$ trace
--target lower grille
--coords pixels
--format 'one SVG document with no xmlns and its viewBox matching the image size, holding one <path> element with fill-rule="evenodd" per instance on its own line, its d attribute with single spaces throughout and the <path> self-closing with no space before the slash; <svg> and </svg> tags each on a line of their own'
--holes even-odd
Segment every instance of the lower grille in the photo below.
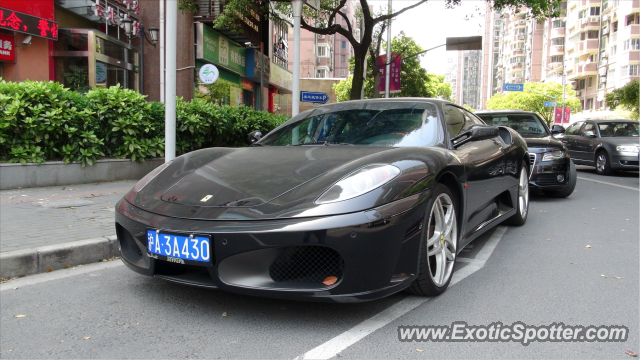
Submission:
<svg viewBox="0 0 640 360">
<path fill-rule="evenodd" d="M 540 176 L 539 174 L 535 181 L 538 185 L 553 185 L 558 184 L 557 178 L 557 174 L 541 174 Z"/>
<path fill-rule="evenodd" d="M 142 257 L 142 253 L 131 233 L 122 227 L 118 225 L 116 230 L 118 239 L 120 243 L 120 247 L 124 256 L 126 256 L 129 260 L 134 262 L 140 260 Z"/>
<path fill-rule="evenodd" d="M 269 269 L 269 273 L 272 279 L 276 282 L 293 282 L 316 283 L 322 283 L 327 277 L 334 276 L 338 279 L 336 282 L 342 278 L 344 269 L 344 261 L 338 252 L 330 248 L 322 246 L 300 246 L 298 247 L 291 247 L 282 252 L 271 265 Z"/>
</svg>

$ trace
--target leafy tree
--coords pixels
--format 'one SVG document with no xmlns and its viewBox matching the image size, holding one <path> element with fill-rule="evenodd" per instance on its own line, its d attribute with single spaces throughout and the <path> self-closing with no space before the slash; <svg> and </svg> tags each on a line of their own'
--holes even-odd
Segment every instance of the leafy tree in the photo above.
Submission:
<svg viewBox="0 0 640 360">
<path fill-rule="evenodd" d="M 354 51 L 354 74 L 351 91 L 351 99 L 359 99 L 364 82 L 364 61 L 374 35 L 374 30 L 379 24 L 392 19 L 427 2 L 429 0 L 420 0 L 397 11 L 381 15 L 374 14 L 371 9 L 370 0 L 359 0 L 359 6 L 357 19 L 351 19 L 342 10 L 348 0 L 320 0 L 320 6 L 316 12 L 305 5 L 301 22 L 301 27 L 313 33 L 325 35 L 342 34 L 352 46 Z M 291 0 L 228 0 L 223 13 L 216 18 L 215 27 L 227 29 L 239 29 L 244 14 L 249 14 L 251 9 L 257 4 L 260 8 L 259 14 L 266 17 L 275 17 L 287 21 L 292 18 Z M 523 7 L 528 9 L 530 16 L 538 18 L 553 17 L 559 16 L 561 0 L 493 0 L 494 9 L 519 11 Z M 178 0 L 180 10 L 197 10 L 196 0 Z M 445 4 L 449 7 L 458 6 L 462 0 L 445 0 Z M 361 29 L 362 35 L 360 40 L 354 37 L 355 30 L 358 25 Z M 345 19 L 346 26 L 336 23 L 336 19 Z"/>
<path fill-rule="evenodd" d="M 465 104 L 464 103 L 463 107 L 471 112 L 475 112 L 475 109 L 471 108 L 469 105 Z"/>
<path fill-rule="evenodd" d="M 640 84 L 638 80 L 635 80 L 622 87 L 613 91 L 613 92 L 606 94 L 605 100 L 607 105 L 614 111 L 619 105 L 623 109 L 631 112 L 632 119 L 638 120 L 640 117 L 640 108 L 639 110 L 640 102 L 639 96 L 640 90 Z"/>
<path fill-rule="evenodd" d="M 486 104 L 487 109 L 491 110 L 502 109 L 518 109 L 536 112 L 550 125 L 553 119 L 553 108 L 544 107 L 544 101 L 552 101 L 552 99 L 539 93 L 557 97 L 559 107 L 561 106 L 562 94 L 562 85 L 555 82 L 547 83 L 524 83 L 524 92 L 509 92 L 506 94 L 495 94 Z M 576 97 L 576 93 L 571 85 L 567 85 L 566 89 L 565 106 L 571 108 L 571 113 L 575 113 L 581 111 L 580 100 Z"/>
<path fill-rule="evenodd" d="M 349 75 L 347 79 L 339 81 L 339 83 L 333 84 L 333 89 L 336 95 L 336 101 L 339 102 L 350 100 L 351 88 L 352 87 L 353 75 Z"/>
</svg>

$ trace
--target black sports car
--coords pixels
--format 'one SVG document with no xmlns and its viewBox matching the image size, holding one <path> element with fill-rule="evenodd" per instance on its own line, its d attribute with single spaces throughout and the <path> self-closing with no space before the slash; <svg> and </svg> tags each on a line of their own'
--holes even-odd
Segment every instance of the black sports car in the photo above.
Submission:
<svg viewBox="0 0 640 360">
<path fill-rule="evenodd" d="M 517 131 L 525 140 L 529 149 L 530 163 L 532 169 L 529 183 L 531 187 L 542 190 L 546 196 L 567 198 L 574 191 L 577 181 L 577 172 L 568 150 L 554 135 L 564 133 L 564 127 L 555 124 L 550 132 L 544 121 L 534 112 L 518 110 L 493 110 L 491 111 L 479 111 L 475 113 L 488 124 L 496 126 L 507 126 Z"/>
<path fill-rule="evenodd" d="M 186 154 L 154 170 L 139 182 L 117 205 L 116 228 L 123 261 L 131 270 L 175 282 L 251 295 L 290 299 L 341 302 L 355 302 L 380 298 L 405 289 L 415 294 L 437 295 L 448 287 L 459 251 L 475 238 L 504 220 L 520 226 L 526 221 L 528 210 L 529 155 L 524 140 L 512 129 L 489 126 L 458 105 L 435 99 L 400 98 L 342 102 L 312 109 L 295 116 L 247 148 L 209 148 Z"/>
<path fill-rule="evenodd" d="M 615 170 L 639 170 L 639 126 L 638 121 L 622 120 L 595 120 L 579 121 L 570 125 L 560 139 L 568 148 L 575 164 L 595 166 L 598 174 L 609 175 Z"/>
</svg>

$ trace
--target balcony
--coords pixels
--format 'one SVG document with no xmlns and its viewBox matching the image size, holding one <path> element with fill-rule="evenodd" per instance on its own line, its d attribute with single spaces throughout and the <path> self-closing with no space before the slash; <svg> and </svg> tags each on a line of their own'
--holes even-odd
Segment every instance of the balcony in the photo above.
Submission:
<svg viewBox="0 0 640 360">
<path fill-rule="evenodd" d="M 576 50 L 578 55 L 583 55 L 597 53 L 598 51 L 598 39 L 586 39 L 588 40 L 581 41 L 576 45 L 578 45 Z"/>
<path fill-rule="evenodd" d="M 550 32 L 550 37 L 551 39 L 565 36 L 565 28 L 552 28 Z"/>
<path fill-rule="evenodd" d="M 551 45 L 549 50 L 549 54 L 550 56 L 559 55 L 563 55 L 564 53 L 564 45 Z"/>
<path fill-rule="evenodd" d="M 591 63 L 586 65 L 581 66 L 579 65 L 575 65 L 571 68 L 574 70 L 567 74 L 567 80 L 573 80 L 587 76 L 597 75 L 597 63 Z"/>
</svg>

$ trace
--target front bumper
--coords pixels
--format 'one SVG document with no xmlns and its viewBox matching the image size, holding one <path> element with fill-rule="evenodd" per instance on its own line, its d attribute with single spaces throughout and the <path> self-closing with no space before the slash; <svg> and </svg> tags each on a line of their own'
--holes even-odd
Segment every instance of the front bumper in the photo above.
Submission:
<svg viewBox="0 0 640 360">
<path fill-rule="evenodd" d="M 639 170 L 640 166 L 639 167 L 640 155 L 636 153 L 615 153 L 611 155 L 611 168 L 617 170 Z"/>
<path fill-rule="evenodd" d="M 179 283 L 249 295 L 286 299 L 334 302 L 357 302 L 378 299 L 400 291 L 409 286 L 417 275 L 421 227 L 425 206 L 430 190 L 412 197 L 368 211 L 324 217 L 251 221 L 210 221 L 183 219 L 162 216 L 138 208 L 123 199 L 117 204 L 116 223 L 119 246 L 123 262 L 131 269 L 143 275 L 152 276 Z M 211 263 L 204 267 L 191 264 L 177 264 L 147 252 L 146 229 L 157 229 L 168 232 L 211 236 Z M 274 275 L 276 263 L 282 269 L 283 263 L 290 271 L 283 275 Z M 332 285 L 324 285 L 321 280 L 329 276 L 335 276 L 339 279 Z"/>
<path fill-rule="evenodd" d="M 567 186 L 569 177 L 570 165 L 570 158 L 566 157 L 556 160 L 546 161 L 542 161 L 543 153 L 530 153 L 530 163 L 532 171 L 529 182 L 530 187 L 545 190 L 562 190 Z M 564 180 L 558 182 L 558 175 L 562 175 Z"/>
</svg>

